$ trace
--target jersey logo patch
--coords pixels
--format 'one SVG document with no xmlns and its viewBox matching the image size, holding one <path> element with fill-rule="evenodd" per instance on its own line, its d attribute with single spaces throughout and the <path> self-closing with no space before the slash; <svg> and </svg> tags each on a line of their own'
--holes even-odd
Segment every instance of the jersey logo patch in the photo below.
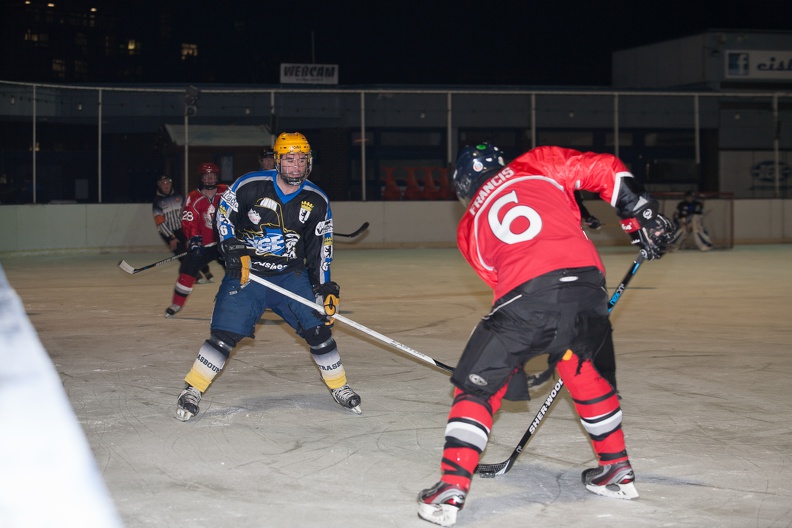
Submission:
<svg viewBox="0 0 792 528">
<path fill-rule="evenodd" d="M 304 224 L 307 220 L 311 213 L 314 206 L 311 202 L 303 201 L 302 200 L 298 217 L 300 222 Z"/>
<path fill-rule="evenodd" d="M 253 247 L 257 255 L 271 254 L 274 255 L 283 255 L 285 248 L 285 244 L 282 232 L 278 229 L 265 229 L 262 235 L 246 242 Z"/>
<path fill-rule="evenodd" d="M 325 235 L 329 233 L 333 230 L 333 221 L 334 220 L 330 219 L 322 222 L 318 222 L 315 231 L 315 236 L 321 236 Z"/>
<path fill-rule="evenodd" d="M 253 224 L 257 225 L 260 223 L 261 219 L 261 215 L 254 209 L 250 209 L 247 214 L 248 218 Z"/>
</svg>

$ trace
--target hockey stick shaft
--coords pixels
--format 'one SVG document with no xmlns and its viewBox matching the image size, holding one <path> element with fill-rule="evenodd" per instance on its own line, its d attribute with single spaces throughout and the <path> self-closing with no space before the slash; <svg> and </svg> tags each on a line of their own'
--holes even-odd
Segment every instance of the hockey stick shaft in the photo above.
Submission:
<svg viewBox="0 0 792 528">
<path fill-rule="evenodd" d="M 358 236 L 368 229 L 369 225 L 369 222 L 364 222 L 359 228 L 351 233 L 342 233 L 334 232 L 334 236 L 338 236 L 342 237 L 353 238 Z"/>
<path fill-rule="evenodd" d="M 553 389 L 539 410 L 528 428 L 509 458 L 501 463 L 493 464 L 480 464 L 475 468 L 474 472 L 485 478 L 489 478 L 504 474 L 509 471 L 517 458 L 536 430 L 543 419 L 549 411 L 552 404 L 557 397 L 563 384 L 563 380 L 560 377 Z M 645 258 L 642 253 L 639 253 L 625 276 L 611 297 L 608 304 L 609 313 L 617 303 L 627 286 Z"/>
<path fill-rule="evenodd" d="M 454 372 L 454 368 L 437 361 L 430 357 L 415 350 L 410 347 L 390 338 L 341 315 L 334 315 L 334 319 L 346 324 L 381 341 L 428 363 L 450 372 Z M 251 274 L 249 276 L 250 280 L 273 290 L 313 309 L 320 313 L 324 313 L 324 307 L 317 304 L 258 276 Z"/>
<path fill-rule="evenodd" d="M 610 299 L 608 305 L 608 311 L 610 312 L 621 297 L 622 294 L 642 263 L 646 259 L 641 251 L 636 258 L 622 281 L 616 289 Z"/>
<path fill-rule="evenodd" d="M 139 268 L 135 268 L 130 265 L 124 260 L 119 261 L 118 267 L 129 274 L 135 274 L 176 260 L 188 255 L 188 251 L 180 254 L 176 255 Z M 203 247 L 211 247 L 216 245 L 218 243 L 214 242 Z"/>
</svg>

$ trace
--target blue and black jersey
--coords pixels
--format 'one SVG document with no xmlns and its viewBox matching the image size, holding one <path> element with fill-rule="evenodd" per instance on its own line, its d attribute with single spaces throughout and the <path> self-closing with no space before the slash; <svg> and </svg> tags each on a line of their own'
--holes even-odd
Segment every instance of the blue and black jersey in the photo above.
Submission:
<svg viewBox="0 0 792 528">
<path fill-rule="evenodd" d="M 333 258 L 333 219 L 328 197 L 321 189 L 307 179 L 297 192 L 286 195 L 276 186 L 277 170 L 249 172 L 235 181 L 223 195 L 217 213 L 216 220 L 220 241 L 234 237 L 246 244 L 251 260 L 251 271 L 262 276 L 280 274 L 306 268 L 311 282 L 314 286 L 330 281 L 330 264 Z"/>
</svg>

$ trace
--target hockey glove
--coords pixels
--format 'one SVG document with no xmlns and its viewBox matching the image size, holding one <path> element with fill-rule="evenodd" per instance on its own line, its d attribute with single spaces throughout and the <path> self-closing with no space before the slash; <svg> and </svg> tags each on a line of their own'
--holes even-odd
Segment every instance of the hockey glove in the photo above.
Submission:
<svg viewBox="0 0 792 528">
<path fill-rule="evenodd" d="M 590 229 L 597 230 L 601 229 L 602 224 L 598 218 L 592 215 L 588 215 L 584 220 L 584 224 L 590 228 Z"/>
<path fill-rule="evenodd" d="M 313 288 L 317 304 L 323 305 L 325 314 L 324 313 L 325 324 L 329 326 L 333 324 L 333 318 L 338 312 L 340 301 L 340 286 L 336 283 L 331 281 L 323 284 L 318 285 Z M 321 317 L 323 314 L 317 314 Z"/>
<path fill-rule="evenodd" d="M 190 253 L 196 256 L 202 256 L 204 251 L 204 247 L 202 241 L 202 237 L 200 234 L 189 239 L 188 246 Z"/>
<path fill-rule="evenodd" d="M 633 212 L 635 216 L 621 221 L 622 227 L 631 237 L 631 243 L 640 247 L 642 255 L 648 260 L 660 259 L 666 251 L 669 244 L 674 237 L 675 229 L 672 222 L 658 211 L 658 202 L 647 195 L 643 195 Z"/>
<path fill-rule="evenodd" d="M 251 261 L 250 257 L 247 253 L 247 249 L 244 243 L 233 237 L 222 241 L 220 244 L 219 251 L 224 258 L 226 275 L 233 279 L 239 279 L 241 287 L 249 283 L 249 274 L 251 265 Z"/>
</svg>

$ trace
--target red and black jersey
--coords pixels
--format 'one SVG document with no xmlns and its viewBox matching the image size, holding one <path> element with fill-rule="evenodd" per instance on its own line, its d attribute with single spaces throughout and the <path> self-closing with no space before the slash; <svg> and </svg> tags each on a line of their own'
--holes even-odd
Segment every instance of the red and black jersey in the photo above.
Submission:
<svg viewBox="0 0 792 528">
<path fill-rule="evenodd" d="M 222 194 L 227 190 L 228 186 L 223 184 L 218 184 L 215 195 L 211 200 L 204 195 L 200 189 L 192 191 L 188 196 L 182 215 L 182 226 L 185 236 L 189 239 L 196 236 L 201 236 L 203 244 L 207 245 L 216 241 L 214 223 L 216 212 L 220 202 Z"/>
<path fill-rule="evenodd" d="M 619 159 L 609 154 L 586 153 L 558 147 L 539 147 L 521 155 L 485 182 L 474 196 L 458 226 L 457 237 L 460 251 L 477 273 L 494 291 L 496 300 L 516 287 L 538 276 L 557 269 L 595 266 L 604 272 L 604 267 L 596 249 L 583 230 L 573 191 L 584 190 L 596 193 L 615 207 L 622 179 L 633 176 Z"/>
</svg>

